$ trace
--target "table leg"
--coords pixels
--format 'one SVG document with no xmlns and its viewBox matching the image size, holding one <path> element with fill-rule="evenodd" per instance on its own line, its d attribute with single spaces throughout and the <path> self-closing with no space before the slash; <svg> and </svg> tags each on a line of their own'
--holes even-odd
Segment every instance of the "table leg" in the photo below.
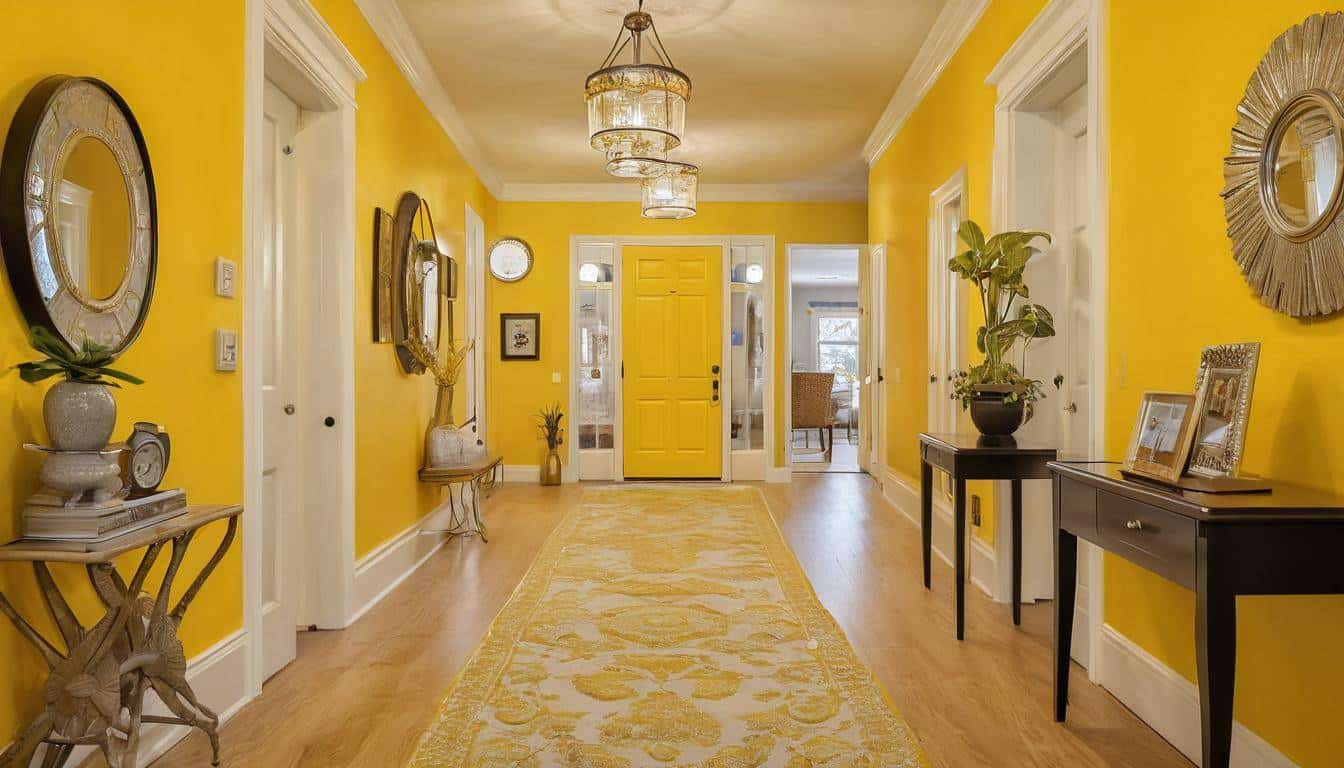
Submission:
<svg viewBox="0 0 1344 768">
<path fill-rule="evenodd" d="M 473 479 L 471 483 L 472 495 L 472 510 L 476 531 L 480 536 L 482 541 L 488 543 L 487 533 L 480 514 L 479 508 L 480 486 L 479 479 Z"/>
<path fill-rule="evenodd" d="M 926 589 L 931 588 L 931 546 L 932 524 L 932 466 L 926 462 L 921 462 L 921 525 L 923 578 Z"/>
<path fill-rule="evenodd" d="M 1015 477 L 1011 482 L 1011 593 L 1013 622 L 1016 627 L 1021 625 L 1022 539 L 1022 481 Z"/>
<path fill-rule="evenodd" d="M 1208 562 L 1208 539 L 1202 537 L 1198 542 L 1198 577 L 1196 599 L 1196 646 L 1201 710 L 1202 764 L 1205 768 L 1226 768 L 1229 764 L 1233 713 L 1236 649 L 1236 596 L 1226 577 L 1221 564 Z"/>
<path fill-rule="evenodd" d="M 955 550 L 956 634 L 958 640 L 964 640 L 965 583 L 966 579 L 966 514 L 965 509 L 966 503 L 965 480 L 956 477 L 954 484 L 955 488 Z"/>
<path fill-rule="evenodd" d="M 1076 536 L 1058 526 L 1058 507 L 1056 510 L 1055 571 L 1054 684 L 1055 722 L 1064 722 L 1066 715 L 1071 657 L 1071 643 L 1076 595 L 1077 541 Z M 1055 493 L 1055 504 L 1059 505 L 1059 494 Z"/>
</svg>

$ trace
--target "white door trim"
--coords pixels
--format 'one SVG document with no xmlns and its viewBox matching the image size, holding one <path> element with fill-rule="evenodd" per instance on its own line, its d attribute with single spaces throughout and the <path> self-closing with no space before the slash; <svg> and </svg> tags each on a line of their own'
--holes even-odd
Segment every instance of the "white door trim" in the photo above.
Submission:
<svg viewBox="0 0 1344 768">
<path fill-rule="evenodd" d="M 487 437 L 486 423 L 488 390 L 485 385 L 486 358 L 485 255 L 485 229 L 483 218 L 466 202 L 465 207 L 463 277 L 462 283 L 465 287 L 466 319 L 465 338 L 473 341 L 474 346 L 467 363 L 466 388 L 467 418 L 475 417 L 476 434 L 482 439 Z"/>
<path fill-rule="evenodd" d="M 622 249 L 626 246 L 719 246 L 722 250 L 722 305 L 723 309 L 721 359 L 725 373 L 731 357 L 731 322 L 728 313 L 731 303 L 731 249 L 733 245 L 765 244 L 771 264 L 767 268 L 773 267 L 774 237 L 743 235 L 717 236 L 571 235 L 567 328 L 566 334 L 571 339 L 569 358 L 569 392 L 568 413 L 576 413 L 578 394 L 574 373 L 578 369 L 577 346 L 574 342 L 573 296 L 577 283 L 578 247 L 582 244 L 612 245 L 613 249 L 613 276 L 610 344 L 614 352 L 618 374 L 613 405 L 613 481 L 622 483 L 625 478 L 623 463 L 623 378 L 620 374 L 622 341 Z M 721 377 L 722 445 L 722 482 L 731 482 L 731 433 L 730 406 L 732 393 L 731 375 Z M 773 378 L 771 366 L 767 366 L 766 421 L 766 456 L 772 456 Z M 578 453 L 577 440 L 570 440 L 565 478 L 567 482 L 577 480 Z M 771 344 L 770 331 L 774 326 L 774 301 L 770 296 L 766 314 L 767 343 Z"/>
<path fill-rule="evenodd" d="M 869 474 L 885 487 L 890 470 L 887 464 L 887 424 L 888 400 L 885 382 L 887 363 L 886 355 L 887 291 L 887 244 L 883 242 L 869 246 L 869 298 L 871 315 L 869 341 L 871 348 L 868 376 L 870 380 L 870 394 L 876 390 L 877 395 L 867 398 L 870 403 L 876 402 L 876 407 L 872 408 L 875 426 L 871 429 L 870 458 Z"/>
<path fill-rule="evenodd" d="M 786 322 L 782 323 L 782 341 L 783 359 L 773 361 L 769 368 L 774 372 L 785 360 L 791 360 L 793 339 L 792 334 L 793 304 L 792 296 L 791 267 L 794 249 L 858 251 L 859 259 L 863 259 L 868 248 L 867 244 L 805 243 L 787 243 L 784 262 L 780 268 L 780 276 L 784 290 L 784 317 Z M 783 405 L 784 410 L 784 432 L 782 436 L 784 451 L 784 466 L 775 468 L 775 473 L 787 473 L 790 480 L 792 472 L 792 442 L 793 436 L 791 407 L 792 401 L 791 375 L 793 371 L 791 363 L 786 366 L 783 385 L 784 389 Z M 857 290 L 862 298 L 862 284 Z"/>
<path fill-rule="evenodd" d="M 314 156 L 338 159 L 339 167 L 324 167 L 322 185 L 316 185 L 322 229 L 333 236 L 308 244 L 324 267 L 314 271 L 313 289 L 333 298 L 332 314 L 326 321 L 327 338 L 312 339 L 310 356 L 304 363 L 322 387 L 308 393 L 307 416 L 315 420 L 321 414 L 336 418 L 334 427 L 314 426 L 303 437 L 315 449 L 307 454 L 305 463 L 341 480 L 313 483 L 305 500 L 310 511 L 320 513 L 329 535 L 312 538 L 308 570 L 323 586 L 306 601 L 314 622 L 322 626 L 345 626 L 350 616 L 348 602 L 354 579 L 354 284 L 355 204 L 354 133 L 355 86 L 367 76 L 308 0 L 251 0 L 247 3 L 244 96 L 243 253 L 244 311 L 242 343 L 244 506 L 254 514 L 262 508 L 260 477 L 263 444 L 260 351 L 263 303 L 253 299 L 263 295 L 261 260 L 264 246 L 263 197 L 261 193 L 263 96 L 268 51 L 285 65 L 286 85 L 310 89 L 299 105 L 320 108 L 325 125 L 313 127 Z M 248 691 L 259 694 L 263 675 L 260 637 L 262 588 L 262 531 L 259 525 L 243 525 L 244 623 L 248 638 Z"/>
<path fill-rule="evenodd" d="M 1104 12 L 1101 0 L 1052 0 L 1013 44 L 987 77 L 986 83 L 997 88 L 992 207 L 992 224 L 995 232 L 1013 228 L 1015 220 L 1013 189 L 1016 176 L 1013 154 L 1016 115 L 1026 99 L 1077 52 L 1086 47 L 1088 100 L 1088 161 L 1091 167 L 1091 325 L 1092 363 L 1089 412 L 1093 415 L 1091 456 L 1104 457 L 1108 240 L 1108 185 L 1106 160 L 1109 147 L 1105 108 L 1106 101 Z M 1087 547 L 1084 566 L 1090 575 L 1088 618 L 1092 649 L 1100 648 L 1104 603 L 1102 555 L 1096 547 Z M 996 551 L 1008 551 L 1008 526 L 996 526 Z M 1088 677 L 1095 683 L 1101 676 L 1101 655 L 1094 652 Z M 999 558 L 998 585 L 1008 584 L 1008 558 Z M 1007 514 L 1006 493 L 996 492 L 996 511 Z"/>
<path fill-rule="evenodd" d="M 928 236 L 928 361 L 932 371 L 950 374 L 951 370 L 963 368 L 967 359 L 965 336 L 967 310 L 964 290 L 958 277 L 947 268 L 946 255 L 957 250 L 955 238 L 941 226 L 941 217 L 947 206 L 955 201 L 959 202 L 961 220 L 966 220 L 968 208 L 967 168 L 963 165 L 946 181 L 930 194 Z M 948 396 L 944 383 L 929 381 L 935 385 L 929 396 L 937 395 L 942 407 L 931 401 L 929 411 L 942 417 L 935 423 L 932 419 L 928 425 L 930 431 L 955 432 L 958 421 L 958 405 Z M 948 350 L 947 371 L 939 371 L 938 358 L 944 350 Z M 947 320 L 946 326 L 931 321 L 945 316 Z"/>
</svg>

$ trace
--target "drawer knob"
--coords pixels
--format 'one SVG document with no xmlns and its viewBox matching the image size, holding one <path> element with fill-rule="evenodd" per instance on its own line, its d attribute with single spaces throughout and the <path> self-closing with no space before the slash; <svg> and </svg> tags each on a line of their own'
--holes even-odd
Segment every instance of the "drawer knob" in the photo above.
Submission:
<svg viewBox="0 0 1344 768">
<path fill-rule="evenodd" d="M 1126 528 L 1130 530 L 1139 531 L 1143 530 L 1143 524 L 1141 520 L 1135 519 L 1134 520 L 1130 520 L 1125 523 Z"/>
</svg>

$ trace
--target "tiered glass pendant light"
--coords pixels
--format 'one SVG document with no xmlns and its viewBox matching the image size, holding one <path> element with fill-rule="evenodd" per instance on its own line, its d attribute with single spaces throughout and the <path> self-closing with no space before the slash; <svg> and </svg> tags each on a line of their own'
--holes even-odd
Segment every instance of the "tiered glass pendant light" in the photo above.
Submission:
<svg viewBox="0 0 1344 768">
<path fill-rule="evenodd" d="M 643 217 L 655 219 L 683 219 L 695 216 L 697 209 L 699 168 L 692 164 L 668 161 L 663 164 L 663 171 L 660 175 L 642 180 L 641 204 Z"/>
<path fill-rule="evenodd" d="M 642 10 L 644 0 L 640 0 L 639 10 L 626 15 L 616 40 L 601 67 L 586 78 L 586 95 L 591 147 L 606 154 L 608 173 L 621 178 L 646 178 L 659 175 L 668 152 L 680 145 L 685 128 L 686 106 L 690 98 L 691 82 L 688 76 L 674 67 L 659 38 L 651 16 Z M 627 47 L 632 49 L 633 64 L 615 64 Z M 648 64 L 642 60 L 646 42 L 658 61 Z M 644 32 L 652 32 L 651 40 L 644 40 Z"/>
</svg>

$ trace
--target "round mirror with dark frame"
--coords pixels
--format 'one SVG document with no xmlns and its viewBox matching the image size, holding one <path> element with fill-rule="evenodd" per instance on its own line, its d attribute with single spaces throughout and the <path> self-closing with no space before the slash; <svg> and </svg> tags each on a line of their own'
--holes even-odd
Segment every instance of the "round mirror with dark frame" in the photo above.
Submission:
<svg viewBox="0 0 1344 768">
<path fill-rule="evenodd" d="M 1224 160 L 1225 187 L 1223 193 L 1226 219 L 1236 261 L 1256 294 L 1270 307 L 1295 317 L 1331 314 L 1344 308 L 1344 221 L 1339 217 L 1344 203 L 1344 93 L 1340 93 L 1344 77 L 1344 13 L 1316 14 L 1278 36 L 1256 69 L 1237 108 L 1238 120 L 1233 130 L 1231 154 Z"/>
<path fill-rule="evenodd" d="M 153 294 L 157 263 L 157 213 L 154 183 L 144 136 L 126 102 L 107 84 L 91 78 L 56 76 L 43 80 L 29 92 L 16 113 L 7 136 L 0 166 L 0 240 L 10 281 L 27 324 L 46 327 L 78 350 L 86 338 L 119 355 L 136 339 L 144 323 Z"/>
<path fill-rule="evenodd" d="M 414 192 L 405 192 L 399 201 L 394 218 L 393 237 L 393 336 L 399 363 L 405 372 L 417 374 L 426 371 L 426 362 L 438 362 L 441 337 L 446 330 L 451 340 L 451 328 L 444 328 L 444 299 L 448 294 L 449 271 L 452 265 L 439 247 L 427 203 Z"/>
</svg>

